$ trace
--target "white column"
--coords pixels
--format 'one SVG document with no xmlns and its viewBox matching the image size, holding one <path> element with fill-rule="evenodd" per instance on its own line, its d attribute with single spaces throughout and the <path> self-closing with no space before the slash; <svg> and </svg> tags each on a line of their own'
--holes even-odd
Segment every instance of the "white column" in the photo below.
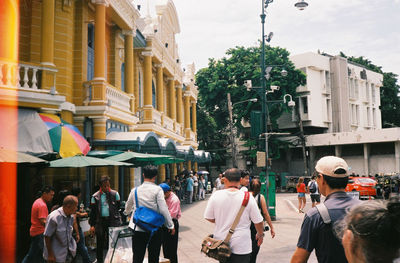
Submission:
<svg viewBox="0 0 400 263">
<path fill-rule="evenodd" d="M 364 171 L 365 175 L 369 176 L 369 161 L 370 149 L 370 145 L 368 144 L 363 144 L 364 156 Z"/>
<path fill-rule="evenodd" d="M 400 173 L 400 141 L 396 141 L 395 144 L 395 165 L 396 173 Z"/>
</svg>

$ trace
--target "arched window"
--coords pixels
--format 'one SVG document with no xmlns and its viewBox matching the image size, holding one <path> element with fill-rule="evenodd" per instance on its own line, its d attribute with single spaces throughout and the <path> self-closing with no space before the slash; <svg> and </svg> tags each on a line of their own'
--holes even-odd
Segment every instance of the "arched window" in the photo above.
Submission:
<svg viewBox="0 0 400 263">
<path fill-rule="evenodd" d="M 156 108 L 156 101 L 157 103 L 156 98 L 156 88 L 153 80 L 152 82 L 152 102 L 153 108 Z"/>
<path fill-rule="evenodd" d="M 124 77 L 125 73 L 124 75 L 125 71 L 125 63 L 122 63 L 121 66 L 121 90 L 124 91 L 125 91 L 125 86 Z"/>
</svg>

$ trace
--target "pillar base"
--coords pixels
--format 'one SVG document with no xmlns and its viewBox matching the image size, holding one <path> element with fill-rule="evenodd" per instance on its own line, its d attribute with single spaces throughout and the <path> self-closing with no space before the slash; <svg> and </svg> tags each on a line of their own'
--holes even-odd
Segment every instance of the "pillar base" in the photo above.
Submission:
<svg viewBox="0 0 400 263">
<path fill-rule="evenodd" d="M 107 83 L 103 80 L 97 80 L 93 81 L 93 79 L 90 83 L 91 87 L 91 98 L 89 104 L 90 106 L 94 106 L 103 105 L 107 104 L 107 100 L 106 93 Z"/>
<path fill-rule="evenodd" d="M 150 106 L 144 106 L 143 109 L 143 116 L 142 123 L 151 123 L 155 122 L 153 120 L 153 108 Z"/>
</svg>

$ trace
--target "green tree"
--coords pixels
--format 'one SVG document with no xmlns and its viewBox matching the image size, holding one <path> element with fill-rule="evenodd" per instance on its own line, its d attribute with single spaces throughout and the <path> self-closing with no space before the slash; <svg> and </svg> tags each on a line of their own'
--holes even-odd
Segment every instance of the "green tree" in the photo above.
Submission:
<svg viewBox="0 0 400 263">
<path fill-rule="evenodd" d="M 242 138 L 250 148 L 250 151 L 244 153 L 254 157 L 257 142 L 244 135 L 245 131 L 241 123 L 241 120 L 249 121 L 251 111 L 256 110 L 261 111 L 261 104 L 260 89 L 255 88 L 248 91 L 244 85 L 244 80 L 251 80 L 254 87 L 261 87 L 260 78 L 261 74 L 260 65 L 260 61 L 261 47 L 236 47 L 230 49 L 226 52 L 226 56 L 219 60 L 211 59 L 209 61 L 208 67 L 199 70 L 196 76 L 196 83 L 199 88 L 199 101 L 200 115 L 206 117 L 203 119 L 199 118 L 199 129 L 198 136 L 200 143 L 206 150 L 225 149 L 230 143 L 229 138 L 229 116 L 227 104 L 227 93 L 231 93 L 231 99 L 233 103 L 253 98 L 258 98 L 257 103 L 245 103 L 235 106 L 233 110 L 234 124 Z M 296 69 L 293 64 L 289 59 L 289 52 L 285 49 L 277 47 L 271 47 L 267 46 L 266 51 L 265 60 L 267 65 L 280 65 L 272 68 L 271 77 L 267 85 L 276 85 L 281 87 L 279 91 L 267 95 L 269 100 L 277 100 L 282 99 L 282 96 L 287 93 L 294 95 L 297 86 L 305 84 L 305 77 L 304 73 Z M 269 109 L 272 129 L 277 129 L 277 125 L 276 121 L 283 112 L 289 110 L 286 105 L 280 104 L 270 104 Z M 223 154 L 226 152 L 217 151 L 217 157 L 213 156 L 220 160 L 224 160 Z M 280 72 L 284 68 L 289 74 L 285 77 L 281 76 Z M 205 130 L 200 126 L 208 127 L 214 131 Z M 207 122 L 213 122 L 212 127 Z"/>
<path fill-rule="evenodd" d="M 382 67 L 374 65 L 371 61 L 363 57 L 364 56 L 358 57 L 347 57 L 343 52 L 339 52 L 341 56 L 346 58 L 350 61 L 361 65 L 372 71 L 383 74 L 383 81 L 381 89 L 380 87 L 381 108 L 382 124 L 383 128 L 389 128 L 395 126 L 400 127 L 400 86 L 396 83 L 398 83 L 398 75 L 391 72 L 383 72 Z"/>
</svg>

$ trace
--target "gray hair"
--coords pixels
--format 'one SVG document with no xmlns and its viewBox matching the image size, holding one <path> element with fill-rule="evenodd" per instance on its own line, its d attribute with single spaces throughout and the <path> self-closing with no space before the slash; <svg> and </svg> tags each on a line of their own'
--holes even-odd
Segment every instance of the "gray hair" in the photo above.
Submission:
<svg viewBox="0 0 400 263">
<path fill-rule="evenodd" d="M 341 222 L 335 225 L 335 230 L 340 240 L 343 236 L 343 233 L 347 230 L 352 231 L 354 238 L 352 245 L 352 251 L 359 249 L 364 256 L 367 263 L 382 263 L 391 262 L 400 255 L 400 200 L 398 196 L 388 201 L 367 201 L 353 207 Z"/>
<path fill-rule="evenodd" d="M 230 168 L 224 172 L 224 177 L 228 180 L 232 182 L 239 182 L 241 177 L 241 171 L 239 169 L 235 168 Z"/>
<path fill-rule="evenodd" d="M 78 201 L 77 197 L 76 197 L 72 195 L 69 195 L 65 197 L 63 201 L 63 207 L 67 207 L 76 206 L 78 205 Z"/>
</svg>

